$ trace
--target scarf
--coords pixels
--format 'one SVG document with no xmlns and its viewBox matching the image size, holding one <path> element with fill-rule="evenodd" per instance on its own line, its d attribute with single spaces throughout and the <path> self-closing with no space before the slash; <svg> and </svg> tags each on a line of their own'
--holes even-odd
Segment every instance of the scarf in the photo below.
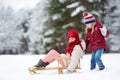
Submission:
<svg viewBox="0 0 120 80">
<path fill-rule="evenodd" d="M 80 46 L 83 50 L 82 44 L 81 46 L 81 41 L 80 41 L 78 32 L 72 29 L 72 30 L 69 31 L 67 37 L 69 41 L 70 36 L 71 37 L 74 37 L 76 40 L 74 42 L 70 42 L 70 44 L 68 41 L 67 49 L 66 47 L 65 53 L 67 53 L 71 56 L 72 56 L 72 52 L 75 46 L 76 45 L 80 45 Z"/>
</svg>

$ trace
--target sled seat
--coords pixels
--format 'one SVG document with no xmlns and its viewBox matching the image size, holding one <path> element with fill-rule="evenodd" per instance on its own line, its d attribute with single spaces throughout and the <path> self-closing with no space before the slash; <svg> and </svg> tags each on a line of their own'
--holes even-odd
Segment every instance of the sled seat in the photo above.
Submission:
<svg viewBox="0 0 120 80">
<path fill-rule="evenodd" d="M 34 67 L 28 68 L 29 71 L 30 72 L 30 74 L 33 74 L 36 73 L 36 71 L 40 71 L 40 70 L 58 70 L 58 74 L 62 74 L 63 73 L 63 69 L 67 69 L 68 65 L 69 65 L 69 60 L 70 60 L 70 57 L 67 56 L 57 57 L 56 60 L 57 61 L 58 65 L 57 67 L 40 67 L 40 68 L 34 68 Z M 59 63 L 60 60 L 65 60 L 66 61 L 66 64 L 65 64 L 66 66 L 62 66 Z M 74 71 L 76 71 L 76 69 L 80 69 L 80 62 L 79 63 L 76 67 Z M 79 60 L 80 61 L 80 60 Z"/>
</svg>

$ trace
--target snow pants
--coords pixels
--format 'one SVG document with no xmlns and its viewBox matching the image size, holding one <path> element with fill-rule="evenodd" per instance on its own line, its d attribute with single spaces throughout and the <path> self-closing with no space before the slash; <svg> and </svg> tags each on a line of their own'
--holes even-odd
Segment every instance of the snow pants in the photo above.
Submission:
<svg viewBox="0 0 120 80">
<path fill-rule="evenodd" d="M 58 57 L 62 57 L 61 56 L 56 50 L 53 49 L 48 52 L 48 53 L 42 60 L 45 62 L 52 63 L 50 62 L 56 61 L 54 60 Z M 63 66 L 65 66 L 63 60 L 60 60 L 59 63 Z"/>
</svg>

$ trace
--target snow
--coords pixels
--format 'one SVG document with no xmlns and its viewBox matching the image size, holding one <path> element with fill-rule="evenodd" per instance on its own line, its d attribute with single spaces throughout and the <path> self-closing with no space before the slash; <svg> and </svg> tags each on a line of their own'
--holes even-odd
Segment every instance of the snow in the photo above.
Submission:
<svg viewBox="0 0 120 80">
<path fill-rule="evenodd" d="M 80 2 L 76 2 L 74 3 L 73 3 L 69 5 L 67 5 L 67 8 L 74 8 L 78 6 L 79 6 Z"/>
<path fill-rule="evenodd" d="M 69 5 L 68 4 L 66 8 L 69 8 L 67 9 L 72 8 L 76 8 L 74 9 L 76 10 L 72 11 L 71 16 L 73 17 L 80 13 L 80 12 L 85 10 L 85 7 L 81 5 L 80 6 L 80 2 L 75 2 L 73 3 Z"/>
<path fill-rule="evenodd" d="M 111 0 L 109 0 L 108 3 L 109 4 L 105 6 L 106 8 L 107 13 L 105 19 L 104 17 L 104 21 L 107 27 L 110 32 L 110 36 L 108 40 L 110 41 L 108 42 L 110 46 L 110 51 L 117 52 L 119 52 L 120 50 L 120 44 L 119 46 L 120 42 L 119 39 L 120 41 L 120 34 L 119 36 L 120 32 L 119 34 L 120 26 L 119 27 L 120 23 L 120 18 L 119 20 L 120 16 L 119 13 L 120 15 L 120 7 L 119 3 L 120 5 L 120 0 L 115 0 L 117 1 Z"/>
<path fill-rule="evenodd" d="M 63 30 L 64 29 L 70 26 L 74 26 L 74 23 L 70 22 L 72 23 L 69 23 L 65 25 L 62 26 Z"/>
<path fill-rule="evenodd" d="M 94 0 L 87 0 L 90 2 L 94 2 Z M 100 0 L 95 0 L 100 2 L 102 1 Z"/>
<path fill-rule="evenodd" d="M 0 55 L 0 80 L 41 80 L 39 79 L 46 80 L 75 80 L 73 79 L 78 80 L 118 80 L 120 79 L 119 74 L 120 76 L 120 63 L 117 61 L 120 61 L 120 54 L 116 54 L 115 53 L 111 54 L 103 54 L 102 58 L 105 65 L 106 65 L 106 69 L 102 71 L 99 71 L 97 67 L 97 69 L 92 71 L 90 69 L 89 71 L 90 59 L 91 55 L 90 54 L 86 55 L 83 56 L 83 59 L 81 59 L 81 65 L 82 69 L 80 70 L 76 70 L 78 71 L 72 74 L 62 74 L 58 75 L 57 72 L 57 70 L 40 71 L 36 74 L 32 75 L 28 72 L 28 67 L 32 66 L 37 63 L 39 59 L 44 57 L 44 55 Z M 57 64 L 58 63 L 54 62 L 49 65 L 50 66 L 56 66 Z"/>
<path fill-rule="evenodd" d="M 1 44 L 0 48 L 1 52 L 2 50 L 11 49 L 20 48 L 20 42 L 21 44 L 20 40 L 22 36 L 22 32 L 23 33 L 20 29 L 18 31 L 18 27 L 15 27 L 19 25 L 19 23 L 23 20 L 19 19 L 21 17 L 14 17 L 17 16 L 17 15 L 13 13 L 11 8 L 7 7 L 9 8 L 5 8 L 1 6 L 0 7 L 0 13 L 1 11 L 0 16 L 0 38 L 1 36 L 0 40 L 0 44 Z"/>
<path fill-rule="evenodd" d="M 75 16 L 80 13 L 80 12 L 85 10 L 85 7 L 81 6 L 78 7 L 73 11 L 71 15 L 72 17 Z"/>
<path fill-rule="evenodd" d="M 27 34 L 29 37 L 30 41 L 29 45 L 30 49 L 30 51 L 35 51 L 36 50 L 40 53 L 44 53 L 42 52 L 41 51 L 40 49 L 43 49 L 44 45 L 43 42 L 44 44 L 44 39 L 43 41 L 44 38 L 42 33 L 44 32 L 45 28 L 47 28 L 47 25 L 46 27 L 44 23 L 48 20 L 49 17 L 47 11 L 45 9 L 48 4 L 48 0 L 44 0 L 44 1 L 41 0 L 36 6 L 36 7 L 32 13 L 31 16 L 30 22 L 29 25 L 30 23 L 29 29 L 27 33 Z M 43 50 L 43 52 L 44 51 L 46 50 Z"/>
<path fill-rule="evenodd" d="M 54 15 L 53 16 L 53 20 L 61 19 L 61 14 L 56 14 Z"/>
<path fill-rule="evenodd" d="M 39 1 L 42 1 L 40 0 L 0 0 L 0 2 L 2 2 L 5 6 L 5 7 L 10 6 L 16 11 L 20 11 L 18 10 L 25 8 L 23 9 L 27 9 L 34 8 Z"/>
<path fill-rule="evenodd" d="M 60 3 L 62 3 L 66 2 L 66 0 L 59 0 Z"/>
</svg>

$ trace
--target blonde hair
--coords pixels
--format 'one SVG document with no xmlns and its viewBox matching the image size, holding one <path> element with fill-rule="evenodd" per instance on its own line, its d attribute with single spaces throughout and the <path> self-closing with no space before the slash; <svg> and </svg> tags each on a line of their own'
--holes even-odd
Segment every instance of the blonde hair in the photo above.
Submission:
<svg viewBox="0 0 120 80">
<path fill-rule="evenodd" d="M 92 32 L 91 30 L 92 34 L 94 31 L 94 27 L 96 23 L 97 22 L 92 22 L 94 23 L 90 23 L 92 24 L 91 26 Z M 86 27 L 85 30 L 86 34 L 88 30 L 87 31 L 88 27 Z"/>
</svg>

